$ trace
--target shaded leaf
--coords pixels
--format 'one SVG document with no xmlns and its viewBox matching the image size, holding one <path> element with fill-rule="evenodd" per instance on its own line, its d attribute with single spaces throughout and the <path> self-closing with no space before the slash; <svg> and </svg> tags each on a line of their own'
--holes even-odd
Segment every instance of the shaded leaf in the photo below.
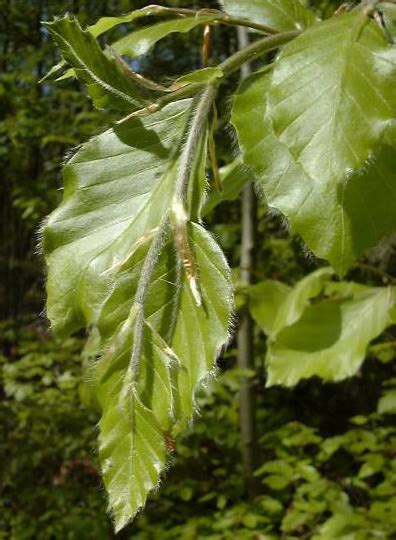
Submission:
<svg viewBox="0 0 396 540">
<path fill-rule="evenodd" d="M 385 390 L 382 395 L 378 403 L 377 410 L 380 415 L 385 413 L 392 414 L 396 414 L 396 388 L 390 388 L 392 389 Z"/>
<path fill-rule="evenodd" d="M 243 188 L 247 184 L 253 181 L 253 175 L 244 167 L 240 158 L 241 157 L 235 159 L 232 163 L 226 165 L 219 170 L 223 188 L 222 193 L 217 189 L 212 189 L 209 194 L 208 198 L 204 205 L 202 212 L 205 216 L 218 205 L 225 201 L 232 201 L 237 199 Z"/>
<path fill-rule="evenodd" d="M 224 77 L 224 72 L 220 68 L 216 67 L 207 67 L 184 75 L 176 79 L 167 90 L 173 91 L 178 89 L 189 84 L 197 84 L 201 85 L 205 84 L 209 84 L 215 81 Z"/>
</svg>

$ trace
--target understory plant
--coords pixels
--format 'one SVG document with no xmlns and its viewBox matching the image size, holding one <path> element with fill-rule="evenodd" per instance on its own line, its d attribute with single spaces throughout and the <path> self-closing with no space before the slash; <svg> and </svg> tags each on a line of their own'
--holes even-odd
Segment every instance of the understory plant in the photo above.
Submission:
<svg viewBox="0 0 396 540">
<path fill-rule="evenodd" d="M 64 165 L 64 188 L 62 204 L 47 218 L 42 230 L 42 244 L 48 269 L 47 312 L 54 332 L 62 338 L 85 327 L 88 333 L 88 375 L 101 409 L 99 428 L 99 461 L 117 531 L 123 528 L 145 504 L 148 493 L 158 486 L 177 438 L 187 429 L 196 409 L 196 392 L 215 371 L 217 357 L 230 340 L 235 290 L 230 269 L 218 242 L 205 227 L 205 219 L 221 201 L 237 198 L 246 184 L 255 181 L 262 205 L 283 216 L 291 231 L 300 236 L 307 250 L 320 260 L 320 268 L 291 287 L 271 279 L 244 288 L 244 299 L 260 329 L 267 335 L 266 355 L 267 385 L 293 386 L 302 379 L 317 376 L 332 382 L 357 374 L 372 340 L 386 348 L 394 346 L 380 336 L 395 322 L 394 291 L 390 279 L 385 286 L 371 287 L 342 279 L 359 258 L 396 229 L 396 167 L 395 92 L 396 48 L 393 43 L 395 3 L 366 0 L 357 5 L 345 4 L 329 19 L 321 20 L 298 0 L 223 0 L 221 10 L 172 8 L 151 5 L 118 17 L 105 17 L 83 30 L 74 17 L 66 16 L 44 24 L 62 53 L 62 59 L 44 79 L 78 77 L 86 86 L 95 107 L 115 111 L 118 119 L 105 131 L 82 144 Z M 169 34 L 189 32 L 202 27 L 202 66 L 171 81 L 154 81 L 139 73 L 139 59 Z M 211 30 L 228 26 L 249 28 L 251 42 L 215 66 L 211 60 L 210 41 Z M 238 141 L 234 161 L 219 169 L 215 135 L 219 123 L 230 123 Z M 230 114 L 217 106 L 227 80 L 234 78 L 247 63 L 255 68 L 234 90 Z M 103 48 L 103 35 L 122 24 L 126 29 L 122 37 Z M 132 30 L 129 26 L 147 19 L 148 24 Z M 270 462 L 258 474 L 270 472 Z"/>
</svg>

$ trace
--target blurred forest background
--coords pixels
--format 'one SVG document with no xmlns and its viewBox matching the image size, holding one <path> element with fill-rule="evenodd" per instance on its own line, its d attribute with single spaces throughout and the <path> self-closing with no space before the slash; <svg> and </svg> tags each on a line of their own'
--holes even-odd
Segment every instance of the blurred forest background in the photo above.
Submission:
<svg viewBox="0 0 396 540">
<path fill-rule="evenodd" d="M 61 164 L 66 152 L 104 128 L 112 116 L 94 110 L 77 81 L 39 85 L 38 81 L 58 59 L 56 49 L 39 22 L 67 12 L 75 13 L 83 26 L 94 22 L 101 16 L 121 14 L 150 4 L 137 0 L 0 0 L 0 202 L 1 208 L 0 275 L 0 538 L 15 540 L 97 540 L 114 538 L 98 470 L 95 442 L 98 412 L 82 370 L 84 335 L 58 343 L 51 336 L 44 312 L 44 266 L 39 247 L 40 222 L 60 202 Z M 265 388 L 265 337 L 257 330 L 254 382 L 257 396 L 257 466 L 255 492 L 247 498 L 241 459 L 238 408 L 240 373 L 236 366 L 236 343 L 232 343 L 219 362 L 220 376 L 200 395 L 201 414 L 174 452 L 173 465 L 158 494 L 151 496 L 146 511 L 117 537 L 123 539 L 248 539 L 257 540 L 290 539 L 359 540 L 396 537 L 396 453 L 395 404 L 381 398 L 383 390 L 396 378 L 396 364 L 391 353 L 384 354 L 373 346 L 359 376 L 338 384 L 326 384 L 314 379 L 299 384 L 295 389 Z M 256 256 L 258 278 L 278 279 L 291 284 L 316 268 L 315 260 L 306 256 L 299 240 L 289 235 L 280 219 L 259 210 Z M 173 35 L 158 44 L 153 53 L 139 61 L 139 71 L 160 82 L 200 66 L 201 34 L 199 30 L 187 35 Z M 219 239 L 238 278 L 240 232 L 240 203 L 236 201 L 219 205 L 206 220 Z M 396 276 L 396 241 L 391 239 L 369 254 L 363 265 L 349 275 L 360 282 L 383 285 L 383 275 Z M 238 47 L 235 30 L 216 27 L 213 38 L 213 62 L 223 59 Z M 222 125 L 217 139 L 222 165 L 233 158 L 233 135 Z M 326 18 L 341 2 L 317 0 L 310 5 Z M 163 6 L 218 7 L 215 1 L 166 1 Z M 220 106 L 225 111 L 229 103 L 228 92 L 236 85 L 236 77 L 223 90 Z M 378 275 L 370 270 L 371 266 L 380 270 Z"/>
</svg>

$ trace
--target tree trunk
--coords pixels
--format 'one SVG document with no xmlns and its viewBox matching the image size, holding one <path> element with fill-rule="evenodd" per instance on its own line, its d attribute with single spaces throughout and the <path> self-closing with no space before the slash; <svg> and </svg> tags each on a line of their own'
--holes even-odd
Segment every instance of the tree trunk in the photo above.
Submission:
<svg viewBox="0 0 396 540">
<path fill-rule="evenodd" d="M 253 377 L 242 377 L 240 391 L 240 427 L 244 476 L 246 491 L 249 496 L 253 495 L 255 490 L 254 472 L 256 464 L 256 422 L 255 399 L 255 385 Z M 248 285 L 252 283 L 254 260 L 254 249 L 256 233 L 256 203 L 253 185 L 246 185 L 242 194 L 241 219 L 241 253 L 240 264 L 242 281 Z M 240 316 L 237 338 L 238 354 L 238 365 L 240 369 L 254 371 L 255 367 L 254 356 L 254 331 L 253 322 L 247 309 Z M 249 41 L 247 28 L 238 27 L 238 34 L 239 48 L 247 47 Z M 250 66 L 246 64 L 241 69 L 242 78 L 250 74 Z"/>
</svg>

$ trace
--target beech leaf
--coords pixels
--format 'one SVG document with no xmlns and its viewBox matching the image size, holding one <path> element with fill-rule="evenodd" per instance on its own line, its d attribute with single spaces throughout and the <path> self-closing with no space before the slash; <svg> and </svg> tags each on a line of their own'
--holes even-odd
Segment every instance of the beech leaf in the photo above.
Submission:
<svg viewBox="0 0 396 540">
<path fill-rule="evenodd" d="M 301 30 L 309 26 L 315 22 L 315 17 L 309 10 L 305 8 L 299 0 L 245 0 L 242 2 L 239 0 L 221 0 L 221 3 L 227 13 L 235 17 L 239 17 L 257 23 L 273 27 L 279 30 Z"/>
<path fill-rule="evenodd" d="M 395 138 L 390 123 L 391 106 L 388 101 L 371 109 L 376 97 L 368 104 L 367 123 L 363 121 L 363 115 L 351 112 L 351 117 L 344 116 L 344 110 L 352 107 L 350 97 L 334 105 L 344 124 L 337 127 L 337 132 L 350 133 L 350 138 L 361 150 L 364 146 L 364 134 L 360 140 L 360 124 L 368 137 L 368 125 L 373 125 L 371 141 L 373 152 L 366 145 L 366 159 L 370 153 L 370 159 L 364 163 L 348 162 L 348 166 L 358 168 L 349 170 L 344 159 L 351 154 L 347 145 L 337 143 L 344 135 L 329 136 L 332 142 L 321 138 L 319 147 L 314 150 L 315 140 L 306 148 L 312 148 L 312 155 L 308 152 L 293 156 L 290 148 L 275 135 L 272 122 L 267 109 L 268 94 L 271 90 L 271 72 L 268 68 L 254 74 L 243 83 L 235 97 L 232 118 L 237 134 L 245 163 L 250 166 L 269 205 L 281 211 L 288 219 L 293 232 L 300 234 L 308 246 L 317 257 L 328 260 L 339 274 L 343 275 L 354 262 L 364 251 L 378 243 L 383 237 L 392 233 L 396 227 L 396 215 L 393 209 L 396 201 L 396 151 Z M 393 48 L 385 46 L 381 51 L 379 65 L 383 67 L 384 58 L 393 58 Z M 320 103 L 313 99 L 307 114 L 321 115 Z M 302 162 L 305 157 L 309 161 L 309 154 L 316 164 L 315 171 L 312 160 L 312 176 L 308 175 L 309 164 L 303 167 Z M 383 37 L 377 35 L 377 31 L 369 25 L 369 40 L 374 37 L 382 42 Z M 390 84 L 386 81 L 386 95 L 393 92 Z M 383 122 L 372 119 L 382 111 Z M 297 80 L 307 67 L 302 62 L 302 68 L 296 76 Z M 299 136 L 297 132 L 290 141 L 291 148 Z M 321 125 L 326 127 L 326 116 L 323 116 Z M 394 65 L 393 61 L 387 61 L 388 69 Z M 314 94 L 304 97 L 308 103 Z M 359 96 L 368 94 L 359 90 Z M 380 70 L 377 75 L 382 80 L 382 74 Z M 352 134 L 351 126 L 358 131 Z M 326 104 L 327 114 L 332 114 Z M 301 107 L 297 99 L 295 107 Z M 312 70 L 312 78 L 317 78 Z M 362 65 L 362 74 L 366 68 Z M 388 125 L 387 132 L 382 133 Z"/>
<path fill-rule="evenodd" d="M 167 462 L 167 447 L 186 426 L 195 410 L 195 393 L 213 370 L 216 357 L 228 338 L 228 328 L 232 305 L 232 293 L 229 269 L 222 253 L 216 243 L 202 227 L 193 223 L 189 228 L 189 242 L 193 247 L 203 306 L 197 306 L 185 273 L 181 268 L 171 241 L 165 246 L 155 268 L 145 306 L 145 328 L 143 352 L 140 362 L 138 377 L 134 379 L 129 376 L 135 309 L 134 299 L 142 266 L 150 240 L 140 247 L 123 266 L 111 294 L 103 306 L 99 319 L 99 328 L 104 344 L 104 353 L 97 367 L 97 392 L 103 411 L 100 427 L 100 456 L 105 484 L 109 494 L 110 506 L 115 517 L 118 531 L 132 518 L 145 502 L 148 492 L 156 486 Z"/>
</svg>

